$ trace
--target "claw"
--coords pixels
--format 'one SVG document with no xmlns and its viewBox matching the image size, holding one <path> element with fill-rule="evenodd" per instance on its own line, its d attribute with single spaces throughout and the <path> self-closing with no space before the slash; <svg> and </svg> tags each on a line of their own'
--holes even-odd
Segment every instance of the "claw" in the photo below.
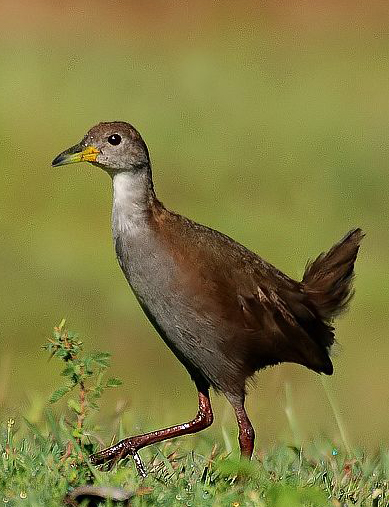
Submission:
<svg viewBox="0 0 389 507">
<path fill-rule="evenodd" d="M 89 456 L 89 458 L 92 464 L 96 466 L 99 465 L 100 465 L 112 460 L 113 459 L 113 455 L 112 457 L 108 457 L 104 455 L 104 451 L 102 451 L 93 454 Z"/>
<path fill-rule="evenodd" d="M 129 455 L 133 457 L 136 467 L 138 474 L 143 478 L 147 476 L 146 469 L 138 453 L 136 448 L 132 445 L 131 445 L 130 438 L 128 441 L 124 440 L 113 446 L 91 455 L 90 460 L 94 465 L 98 465 L 110 462 L 108 470 L 111 470 L 114 465 L 121 459 Z"/>
<path fill-rule="evenodd" d="M 125 445 L 126 441 L 124 440 L 114 445 L 96 453 L 91 455 L 90 458 L 91 462 L 95 465 L 102 464 L 113 460 L 116 461 L 124 457 L 131 452 L 131 446 Z"/>
<path fill-rule="evenodd" d="M 138 453 L 136 452 L 135 451 L 132 455 L 133 459 L 135 463 L 138 474 L 143 478 L 147 477 L 147 473 L 143 463 Z"/>
</svg>

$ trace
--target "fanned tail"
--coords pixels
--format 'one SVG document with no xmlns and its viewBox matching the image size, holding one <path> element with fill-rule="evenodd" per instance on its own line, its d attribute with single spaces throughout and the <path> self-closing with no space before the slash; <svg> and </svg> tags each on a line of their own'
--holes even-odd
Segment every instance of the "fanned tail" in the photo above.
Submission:
<svg viewBox="0 0 389 507">
<path fill-rule="evenodd" d="M 328 252 L 320 254 L 317 259 L 307 265 L 303 278 L 302 283 L 304 287 L 304 291 L 312 302 L 323 321 L 328 322 L 345 310 L 353 294 L 352 284 L 354 273 L 354 265 L 358 252 L 360 243 L 365 234 L 358 228 L 351 231 L 339 242 L 332 247 Z"/>
</svg>

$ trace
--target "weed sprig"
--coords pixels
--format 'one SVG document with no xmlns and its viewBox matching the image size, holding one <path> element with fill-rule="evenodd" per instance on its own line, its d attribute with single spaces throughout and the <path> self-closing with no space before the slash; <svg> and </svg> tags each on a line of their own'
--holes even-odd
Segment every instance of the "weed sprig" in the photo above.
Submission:
<svg viewBox="0 0 389 507">
<path fill-rule="evenodd" d="M 122 382 L 116 378 L 105 378 L 106 372 L 110 365 L 110 354 L 105 352 L 98 352 L 84 353 L 83 348 L 83 342 L 78 339 L 78 335 L 66 329 L 64 318 L 58 327 L 54 328 L 53 334 L 43 348 L 50 353 L 50 359 L 56 357 L 65 362 L 65 367 L 60 374 L 67 379 L 64 385 L 54 391 L 50 399 L 50 403 L 55 403 L 69 393 L 77 393 L 68 398 L 67 404 L 73 417 L 71 418 L 72 434 L 81 448 L 87 445 L 88 438 L 87 421 L 92 412 L 99 410 L 98 401 L 106 389 L 119 386 Z M 71 452 L 70 447 L 67 452 Z"/>
</svg>

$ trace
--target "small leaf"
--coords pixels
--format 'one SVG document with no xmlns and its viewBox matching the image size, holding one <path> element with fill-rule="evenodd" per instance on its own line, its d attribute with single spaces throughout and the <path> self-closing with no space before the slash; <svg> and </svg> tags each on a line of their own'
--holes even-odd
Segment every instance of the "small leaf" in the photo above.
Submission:
<svg viewBox="0 0 389 507">
<path fill-rule="evenodd" d="M 58 327 L 59 330 L 61 330 L 65 327 L 66 321 L 66 320 L 67 319 L 63 318 L 60 323 Z"/>
<path fill-rule="evenodd" d="M 91 359 L 97 364 L 103 367 L 108 367 L 109 365 L 109 360 L 111 356 L 109 353 L 102 352 L 98 352 L 98 353 L 91 354 Z"/>
<path fill-rule="evenodd" d="M 71 376 L 74 372 L 74 365 L 71 363 L 69 363 L 64 369 L 61 373 L 61 376 Z"/>
<path fill-rule="evenodd" d="M 67 403 L 69 408 L 73 410 L 78 414 L 82 413 L 81 412 L 81 407 L 79 403 L 74 400 L 75 399 L 70 398 Z"/>
<path fill-rule="evenodd" d="M 72 434 L 73 437 L 80 439 L 84 436 L 82 432 L 82 430 L 81 432 L 78 428 L 74 428 L 76 429 L 73 429 Z"/>
<path fill-rule="evenodd" d="M 54 403 L 56 402 L 66 394 L 70 391 L 71 388 L 68 386 L 63 386 L 65 387 L 60 388 L 53 393 L 49 401 L 51 402 L 49 403 Z"/>
<path fill-rule="evenodd" d="M 74 372 L 76 375 L 80 375 L 82 371 L 82 365 L 80 364 L 74 364 Z"/>
<path fill-rule="evenodd" d="M 111 378 L 107 380 L 106 385 L 105 387 L 109 388 L 112 387 L 116 387 L 122 385 L 122 381 L 119 379 L 115 378 Z"/>
</svg>

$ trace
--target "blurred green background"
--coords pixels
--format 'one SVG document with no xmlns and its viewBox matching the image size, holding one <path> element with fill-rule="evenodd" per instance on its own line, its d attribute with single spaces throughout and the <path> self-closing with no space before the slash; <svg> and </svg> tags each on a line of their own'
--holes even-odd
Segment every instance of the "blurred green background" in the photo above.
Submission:
<svg viewBox="0 0 389 507">
<path fill-rule="evenodd" d="M 106 396 L 100 417 L 108 422 L 123 403 L 144 430 L 187 420 L 196 410 L 196 394 L 187 373 L 156 334 L 138 306 L 116 262 L 110 232 L 111 187 L 108 176 L 88 164 L 52 169 L 50 164 L 55 155 L 81 139 L 87 129 L 99 121 L 126 120 L 134 124 L 144 136 L 151 152 L 157 193 L 166 206 L 229 234 L 298 280 L 308 259 L 328 248 L 353 226 L 361 226 L 367 233 L 357 264 L 356 293 L 349 312 L 337 322 L 338 353 L 334 359 L 336 374 L 325 382 L 334 395 L 352 444 L 373 448 L 389 439 L 388 338 L 389 238 L 388 225 L 388 51 L 386 2 L 264 2 L 245 1 L 139 2 L 72 2 L 57 6 L 47 1 L 25 3 L 6 0 L 0 6 L 0 269 L 0 410 L 3 416 L 21 414 L 47 397 L 59 382 L 59 365 L 48 361 L 39 347 L 64 316 L 70 328 L 79 332 L 87 348 L 112 352 L 112 374 L 123 379 L 125 385 Z M 257 447 L 266 446 L 278 439 L 293 439 L 287 416 L 286 384 L 290 390 L 301 439 L 323 432 L 338 440 L 339 432 L 319 376 L 294 364 L 261 371 L 248 399 L 248 409 L 257 429 Z M 223 446 L 221 427 L 233 433 L 233 414 L 224 398 L 215 396 L 216 425 L 208 434 Z"/>
</svg>

